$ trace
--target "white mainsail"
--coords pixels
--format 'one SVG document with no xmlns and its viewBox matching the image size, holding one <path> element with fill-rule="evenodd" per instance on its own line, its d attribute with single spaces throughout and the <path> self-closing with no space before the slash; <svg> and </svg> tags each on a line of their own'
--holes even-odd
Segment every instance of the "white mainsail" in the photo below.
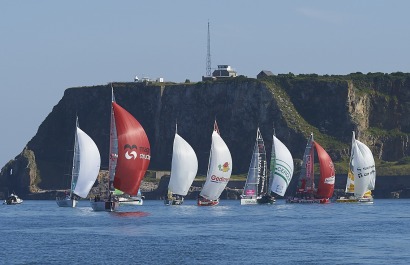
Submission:
<svg viewBox="0 0 410 265">
<path fill-rule="evenodd" d="M 184 196 L 187 195 L 189 189 L 197 173 L 198 167 L 198 162 L 197 157 L 192 147 L 180 136 L 176 133 L 174 138 L 170 180 L 168 188 L 171 193 Z"/>
<path fill-rule="evenodd" d="M 352 147 L 353 161 L 354 185 L 354 193 L 356 197 L 363 197 L 364 194 L 374 189 L 376 176 L 375 165 L 374 159 L 371 151 L 365 144 L 357 140 L 355 140 Z"/>
<path fill-rule="evenodd" d="M 77 182 L 75 186 L 74 193 L 83 198 L 86 198 L 89 192 L 94 184 L 99 172 L 100 168 L 100 162 L 101 162 L 99 150 L 94 142 L 87 134 L 77 127 L 77 131 L 76 131 L 78 142 L 79 165 L 77 169 L 78 171 L 78 177 Z"/>
<path fill-rule="evenodd" d="M 272 153 L 271 158 L 270 179 L 272 179 L 271 187 L 271 191 L 283 197 L 291 180 L 293 175 L 294 167 L 293 158 L 290 152 L 286 146 L 277 138 L 273 135 Z"/>
<path fill-rule="evenodd" d="M 355 177 L 353 172 L 354 170 L 354 159 L 356 150 L 354 147 L 356 143 L 355 134 L 353 131 L 352 140 L 352 145 L 350 159 L 348 173 L 345 191 L 345 193 L 354 193 L 354 186 L 355 180 L 354 182 Z"/>
<path fill-rule="evenodd" d="M 214 130 L 212 136 L 211 152 L 210 155 L 209 164 L 206 182 L 205 183 L 200 194 L 203 197 L 209 200 L 214 200 L 218 199 L 225 188 L 230 178 L 232 170 L 232 158 L 229 150 L 227 146 L 216 130 Z"/>
</svg>

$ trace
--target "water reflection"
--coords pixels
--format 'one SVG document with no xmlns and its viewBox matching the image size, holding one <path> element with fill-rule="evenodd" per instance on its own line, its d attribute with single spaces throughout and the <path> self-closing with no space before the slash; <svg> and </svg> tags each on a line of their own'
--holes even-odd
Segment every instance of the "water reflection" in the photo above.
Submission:
<svg viewBox="0 0 410 265">
<path fill-rule="evenodd" d="M 150 213 L 139 211 L 135 211 L 137 212 L 111 212 L 112 215 L 118 217 L 145 217 L 149 215 L 150 215 Z"/>
</svg>

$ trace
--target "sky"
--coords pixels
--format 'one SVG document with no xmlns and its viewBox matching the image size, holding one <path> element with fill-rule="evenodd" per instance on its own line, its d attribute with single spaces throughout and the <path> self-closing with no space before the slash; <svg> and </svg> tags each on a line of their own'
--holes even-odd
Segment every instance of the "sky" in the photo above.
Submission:
<svg viewBox="0 0 410 265">
<path fill-rule="evenodd" d="M 102 85 L 112 81 L 119 82 L 133 81 L 135 76 L 154 78 L 163 77 L 165 81 L 183 82 L 187 79 L 198 82 L 206 72 L 207 34 L 207 24 L 209 20 L 211 33 L 211 56 L 212 68 L 217 68 L 218 64 L 229 64 L 241 75 L 255 77 L 262 70 L 269 70 L 276 74 L 291 72 L 295 74 L 347 74 L 355 72 L 410 72 L 410 15 L 410 1 L 352 0 L 335 1 L 321 0 L 295 0 L 291 1 L 259 0 L 187 0 L 111 1 L 107 0 L 67 1 L 42 0 L 38 1 L 14 1 L 0 0 L 0 86 L 1 90 L 0 119 L 2 123 L 0 133 L 0 168 L 20 153 L 37 131 L 39 126 L 62 97 L 66 88 L 81 86 Z"/>
</svg>

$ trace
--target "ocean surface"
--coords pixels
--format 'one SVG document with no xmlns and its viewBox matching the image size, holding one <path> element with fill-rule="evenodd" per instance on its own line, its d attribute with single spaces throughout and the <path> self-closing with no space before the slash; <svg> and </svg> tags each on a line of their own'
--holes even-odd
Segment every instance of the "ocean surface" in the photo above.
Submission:
<svg viewBox="0 0 410 265">
<path fill-rule="evenodd" d="M 187 201 L 181 206 L 165 206 L 162 201 L 144 201 L 144 206 L 121 206 L 119 212 L 112 213 L 102 212 L 93 212 L 88 201 L 80 201 L 77 208 L 59 208 L 55 201 L 25 201 L 20 205 L 0 205 L 0 264 L 410 264 L 410 200 L 403 199 L 393 200 L 379 200 L 372 204 L 338 204 L 318 205 L 286 204 L 284 200 L 279 200 L 273 205 L 240 206 L 240 201 L 224 200 L 217 207 L 197 207 L 194 201 Z"/>
</svg>

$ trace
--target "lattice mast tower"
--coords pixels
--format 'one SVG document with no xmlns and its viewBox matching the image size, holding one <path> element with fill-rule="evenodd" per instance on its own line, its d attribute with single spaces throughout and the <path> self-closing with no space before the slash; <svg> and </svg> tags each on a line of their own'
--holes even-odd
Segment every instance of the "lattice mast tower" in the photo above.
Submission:
<svg viewBox="0 0 410 265">
<path fill-rule="evenodd" d="M 211 75 L 211 60 L 210 43 L 210 24 L 208 20 L 208 27 L 207 44 L 207 50 L 206 67 L 206 76 L 210 77 Z"/>
</svg>

